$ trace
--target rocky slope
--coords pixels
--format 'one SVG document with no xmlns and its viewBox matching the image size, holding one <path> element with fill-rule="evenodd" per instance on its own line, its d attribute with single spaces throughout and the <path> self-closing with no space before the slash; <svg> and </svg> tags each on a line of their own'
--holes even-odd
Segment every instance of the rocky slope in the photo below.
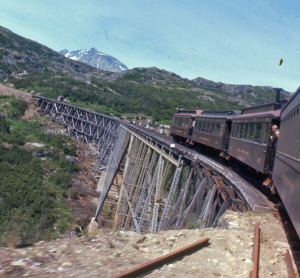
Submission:
<svg viewBox="0 0 300 278">
<path fill-rule="evenodd" d="M 193 80 L 198 86 L 199 86 L 215 90 L 219 90 L 223 92 L 237 95 L 242 94 L 250 94 L 254 95 L 258 98 L 258 93 L 267 93 L 274 90 L 272 87 L 268 86 L 261 86 L 243 85 L 225 84 L 221 82 L 216 82 L 212 81 L 199 77 Z"/>
</svg>

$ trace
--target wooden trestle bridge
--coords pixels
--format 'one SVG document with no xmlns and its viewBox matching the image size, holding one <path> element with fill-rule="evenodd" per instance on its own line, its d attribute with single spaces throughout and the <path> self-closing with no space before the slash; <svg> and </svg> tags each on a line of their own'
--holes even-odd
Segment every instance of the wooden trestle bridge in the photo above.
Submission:
<svg viewBox="0 0 300 278">
<path fill-rule="evenodd" d="M 115 230 L 131 230 L 140 233 L 149 232 L 153 233 L 168 229 L 179 229 L 189 227 L 217 227 L 219 217 L 229 208 L 235 211 L 254 210 L 268 210 L 273 209 L 272 204 L 259 192 L 252 186 L 233 172 L 212 160 L 198 153 L 177 144 L 172 149 L 169 145 L 174 144 L 171 138 L 123 121 L 117 117 L 112 117 L 71 105 L 67 103 L 38 96 L 33 96 L 42 113 L 50 114 L 52 119 L 65 126 L 68 134 L 85 143 L 93 143 L 97 146 L 99 153 L 98 169 L 102 173 L 98 186 L 100 193 L 99 203 L 95 215 L 95 219 L 103 219 L 107 213 L 113 214 Z"/>
</svg>

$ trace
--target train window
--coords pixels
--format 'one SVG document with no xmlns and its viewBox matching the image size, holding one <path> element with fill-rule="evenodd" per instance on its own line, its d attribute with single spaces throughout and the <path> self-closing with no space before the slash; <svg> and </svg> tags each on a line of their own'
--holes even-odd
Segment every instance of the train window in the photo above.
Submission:
<svg viewBox="0 0 300 278">
<path fill-rule="evenodd" d="M 242 138 L 243 136 L 243 132 L 244 124 L 241 124 L 240 122 L 239 127 L 239 138 Z"/>
<path fill-rule="evenodd" d="M 199 128 L 198 127 L 198 123 L 199 125 L 198 121 L 195 121 L 194 128 L 195 129 Z"/>
<path fill-rule="evenodd" d="M 267 144 L 268 143 L 269 135 L 270 124 L 269 123 L 265 123 L 264 126 L 265 126 L 264 131 L 264 135 L 263 144 Z"/>
<path fill-rule="evenodd" d="M 200 121 L 199 126 L 199 130 L 201 130 L 203 126 L 204 122 L 202 121 Z"/>
<path fill-rule="evenodd" d="M 202 123 L 204 122 L 200 121 L 198 123 L 198 128 L 196 129 L 201 130 L 202 126 Z"/>
<path fill-rule="evenodd" d="M 235 130 L 236 128 L 235 124 L 232 124 L 231 133 L 231 137 L 235 137 Z"/>
<path fill-rule="evenodd" d="M 233 126 L 234 130 L 233 128 L 234 134 L 233 132 L 233 137 L 237 137 L 237 134 L 238 126 L 239 125 L 235 124 Z"/>
<path fill-rule="evenodd" d="M 254 123 L 250 123 L 249 126 L 248 136 L 248 140 L 253 141 L 254 141 L 255 129 L 255 125 Z"/>
<path fill-rule="evenodd" d="M 241 125 L 239 124 L 237 124 L 236 129 L 236 137 L 239 138 L 240 138 L 240 133 Z"/>
<path fill-rule="evenodd" d="M 248 137 L 249 129 L 249 125 L 247 122 L 244 127 L 244 132 L 243 139 L 246 139 L 247 141 Z"/>
<path fill-rule="evenodd" d="M 215 128 L 215 124 L 217 124 L 215 122 L 211 122 L 210 133 L 216 133 L 214 132 Z"/>
<path fill-rule="evenodd" d="M 182 125 L 183 127 L 187 127 L 188 125 L 187 126 L 188 120 L 189 119 L 183 119 Z"/>
<path fill-rule="evenodd" d="M 216 123 L 215 128 L 215 132 L 218 136 L 220 133 L 220 123 Z"/>
<path fill-rule="evenodd" d="M 241 134 L 241 138 L 243 139 L 247 139 L 248 125 L 244 123 L 245 124 L 242 124 Z"/>
<path fill-rule="evenodd" d="M 260 142 L 261 131 L 262 127 L 262 123 L 256 123 L 256 125 L 254 139 L 255 142 Z"/>
<path fill-rule="evenodd" d="M 242 132 L 241 134 L 242 128 L 242 124 L 237 124 L 237 133 L 236 137 L 239 138 L 241 138 L 241 136 Z"/>
<path fill-rule="evenodd" d="M 206 121 L 203 121 L 202 126 L 202 127 L 201 131 L 204 132 L 205 132 Z"/>
<path fill-rule="evenodd" d="M 210 132 L 210 125 L 211 123 L 207 121 L 206 124 L 205 132 L 208 133 Z"/>
</svg>

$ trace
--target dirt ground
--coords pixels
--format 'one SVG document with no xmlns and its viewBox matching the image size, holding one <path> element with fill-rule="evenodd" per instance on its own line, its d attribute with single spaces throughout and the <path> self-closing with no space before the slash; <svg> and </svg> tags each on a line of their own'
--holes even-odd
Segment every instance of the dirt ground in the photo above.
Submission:
<svg viewBox="0 0 300 278">
<path fill-rule="evenodd" d="M 31 101 L 31 96 L 33 96 L 29 93 L 24 92 L 19 90 L 14 89 L 12 85 L 9 85 L 5 86 L 1 84 L 0 85 L 0 95 L 13 95 L 17 97 L 21 97 L 27 100 L 28 102 Z"/>
<path fill-rule="evenodd" d="M 141 235 L 134 232 L 105 232 L 100 229 L 98 234 L 92 237 L 73 238 L 58 240 L 50 242 L 39 242 L 30 247 L 21 249 L 5 248 L 0 248 L 0 277 L 110 277 L 118 273 L 186 246 L 204 238 L 209 238 L 210 245 L 182 259 L 164 266 L 150 273 L 145 277 L 183 277 L 187 278 L 202 277 L 248 277 L 253 265 L 252 260 L 252 255 L 255 223 L 260 223 L 261 235 L 259 277 L 288 277 L 284 255 L 289 246 L 284 230 L 280 221 L 270 213 L 257 213 L 249 212 L 244 214 L 228 211 L 219 222 L 224 228 L 197 230 L 178 230 L 164 231 L 157 234 L 151 234 Z"/>
<path fill-rule="evenodd" d="M 0 85 L 0 95 L 12 95 L 17 97 L 21 97 L 26 100 L 29 104 L 29 105 L 23 117 L 22 116 L 22 120 L 29 120 L 34 117 L 37 116 L 39 116 L 38 112 L 37 112 L 31 97 L 32 97 L 32 94 L 28 93 L 12 88 L 12 86 L 5 86 L 1 84 Z"/>
</svg>

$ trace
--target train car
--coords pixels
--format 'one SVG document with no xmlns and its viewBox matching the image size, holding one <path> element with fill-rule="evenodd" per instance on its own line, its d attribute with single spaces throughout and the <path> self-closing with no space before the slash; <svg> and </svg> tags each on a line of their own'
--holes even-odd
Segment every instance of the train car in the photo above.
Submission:
<svg viewBox="0 0 300 278">
<path fill-rule="evenodd" d="M 268 169 L 269 153 L 269 140 L 271 133 L 271 129 L 272 125 L 276 125 L 279 127 L 280 122 L 279 117 L 280 117 L 281 107 L 288 101 L 284 100 L 284 101 L 266 104 L 249 108 L 243 109 L 241 115 L 237 116 L 232 119 L 232 128 L 229 145 L 228 154 L 233 157 L 261 173 L 267 173 L 271 170 Z"/>
<path fill-rule="evenodd" d="M 192 141 L 198 143 L 214 148 L 218 150 L 226 151 L 228 147 L 231 129 L 231 118 L 236 115 L 241 113 L 238 111 L 205 111 L 199 116 L 195 117 L 195 125 L 193 131 L 192 137 Z"/>
<path fill-rule="evenodd" d="M 299 203 L 300 193 L 300 119 L 300 86 L 286 106 L 282 109 L 281 118 L 280 134 L 277 147 L 272 178 L 277 190 L 297 232 L 300 238 L 300 207 Z"/>
<path fill-rule="evenodd" d="M 191 125 L 195 119 L 196 116 L 200 115 L 203 111 L 204 110 L 179 110 L 173 115 L 171 128 L 170 132 L 172 137 L 176 140 L 188 139 L 190 136 L 191 129 L 190 128 Z"/>
</svg>

